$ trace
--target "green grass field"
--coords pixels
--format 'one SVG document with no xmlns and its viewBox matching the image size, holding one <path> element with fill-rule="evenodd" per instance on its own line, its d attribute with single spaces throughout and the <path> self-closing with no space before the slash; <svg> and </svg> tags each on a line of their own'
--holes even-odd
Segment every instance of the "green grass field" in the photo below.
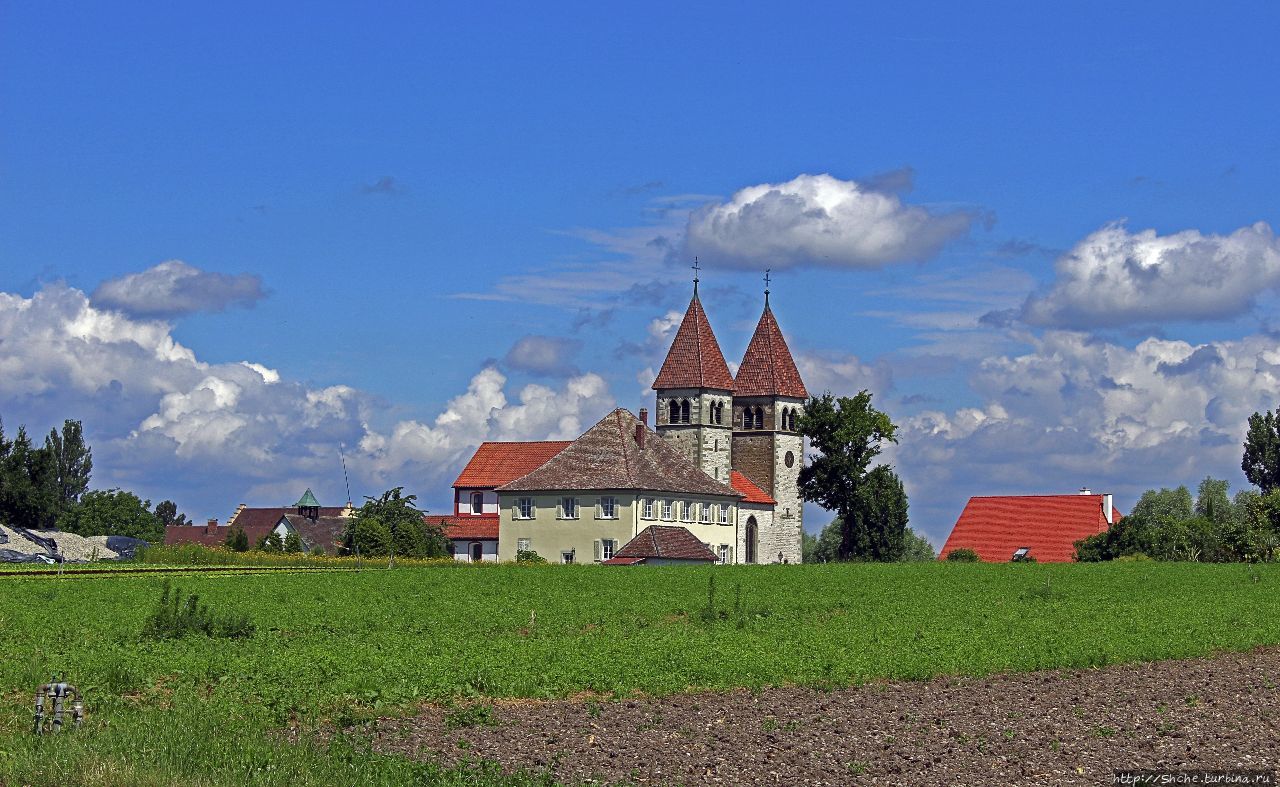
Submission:
<svg viewBox="0 0 1280 787">
<path fill-rule="evenodd" d="M 0 784 L 366 784 L 442 780 L 446 783 L 493 783 L 498 777 L 483 766 L 451 772 L 366 752 L 351 738 L 323 748 L 305 742 L 316 725 L 405 712 L 420 702 L 479 697 L 562 697 L 586 691 L 615 696 L 794 683 L 821 685 L 1113 663 L 1190 656 L 1280 642 L 1280 567 L 1270 566 L 1133 563 L 1078 565 L 968 565 L 932 564 L 686 568 L 517 567 L 195 575 L 172 580 L 219 611 L 249 613 L 259 629 L 249 640 L 140 641 L 141 624 L 158 600 L 163 577 L 140 575 L 0 579 Z M 37 739 L 29 734 L 34 688 L 57 674 L 86 690 L 89 717 L 79 732 Z M 301 746 L 285 741 L 287 729 L 302 730 Z M 708 613 L 709 578 L 715 576 L 715 607 Z"/>
</svg>

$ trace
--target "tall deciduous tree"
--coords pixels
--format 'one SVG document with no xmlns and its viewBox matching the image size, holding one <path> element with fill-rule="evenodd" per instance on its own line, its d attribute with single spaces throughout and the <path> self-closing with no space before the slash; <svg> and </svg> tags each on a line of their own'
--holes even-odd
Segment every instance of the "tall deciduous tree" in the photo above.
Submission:
<svg viewBox="0 0 1280 787">
<path fill-rule="evenodd" d="M 369 556 L 393 554 L 408 557 L 443 557 L 449 554 L 449 543 L 438 526 L 427 524 L 421 511 L 415 505 L 416 495 L 402 495 L 403 487 L 397 487 L 384 493 L 378 498 L 366 497 L 366 501 L 351 520 L 344 535 L 344 553 L 353 554 L 358 553 Z"/>
<path fill-rule="evenodd" d="M 1241 467 L 1247 479 L 1262 490 L 1264 494 L 1280 487 L 1280 411 L 1274 414 L 1269 410 L 1264 414 L 1254 413 L 1249 417 Z"/>
<path fill-rule="evenodd" d="M 55 429 L 46 438 L 44 449 L 48 454 L 53 471 L 49 479 L 56 508 L 55 516 L 63 514 L 76 504 L 87 490 L 92 470 L 92 451 L 85 443 L 81 421 L 64 420 L 61 432 Z"/>
<path fill-rule="evenodd" d="M 896 428 L 888 416 L 871 405 L 871 394 L 864 389 L 857 396 L 836 398 L 830 393 L 810 398 L 796 428 L 819 453 L 799 473 L 799 486 L 801 497 L 836 512 L 843 526 L 838 559 L 896 560 L 901 556 L 907 522 L 905 493 L 896 475 L 886 466 L 870 469 L 885 441 L 896 442 Z"/>
</svg>

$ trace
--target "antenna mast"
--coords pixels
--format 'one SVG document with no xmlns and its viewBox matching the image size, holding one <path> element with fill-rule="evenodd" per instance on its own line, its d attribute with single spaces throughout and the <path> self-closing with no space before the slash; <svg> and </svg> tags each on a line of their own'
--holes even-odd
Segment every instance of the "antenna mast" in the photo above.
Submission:
<svg viewBox="0 0 1280 787">
<path fill-rule="evenodd" d="M 344 476 L 344 483 L 346 487 L 348 503 L 352 502 L 351 494 L 347 469 L 345 463 L 345 457 L 342 444 L 340 444 L 339 450 Z"/>
</svg>

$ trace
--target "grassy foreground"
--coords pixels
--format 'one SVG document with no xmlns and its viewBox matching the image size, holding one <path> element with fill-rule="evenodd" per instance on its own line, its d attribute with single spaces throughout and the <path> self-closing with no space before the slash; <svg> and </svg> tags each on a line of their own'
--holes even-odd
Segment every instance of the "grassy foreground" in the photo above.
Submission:
<svg viewBox="0 0 1280 787">
<path fill-rule="evenodd" d="M 1066 565 L 934 564 L 683 568 L 521 567 L 189 576 L 175 581 L 217 611 L 249 613 L 259 629 L 249 640 L 140 641 L 138 632 L 159 597 L 162 578 L 142 575 L 0 580 L 0 784 L 303 784 L 496 783 L 501 778 L 483 765 L 451 772 L 363 751 L 356 740 L 341 738 L 330 748 L 309 743 L 308 731 L 325 722 L 348 723 L 379 714 L 402 712 L 420 702 L 479 697 L 561 697 L 585 691 L 617 695 L 799 683 L 828 686 L 877 679 L 1068 667 L 1197 655 L 1280 642 L 1280 567 L 1157 563 Z M 88 721 L 77 733 L 37 739 L 29 734 L 33 690 L 56 674 L 87 691 Z M 302 745 L 285 742 L 287 729 L 301 730 Z M 714 605 L 709 605 L 709 578 L 714 577 Z M 534 774 L 510 783 L 537 782 Z"/>
</svg>

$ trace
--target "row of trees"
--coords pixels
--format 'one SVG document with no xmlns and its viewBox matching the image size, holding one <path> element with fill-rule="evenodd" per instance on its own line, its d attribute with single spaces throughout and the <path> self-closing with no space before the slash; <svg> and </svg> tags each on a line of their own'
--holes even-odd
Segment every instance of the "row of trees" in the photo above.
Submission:
<svg viewBox="0 0 1280 787">
<path fill-rule="evenodd" d="M 1208 477 L 1201 482 L 1194 500 L 1188 488 L 1149 490 L 1139 500 L 1132 512 L 1102 533 L 1075 543 L 1078 561 L 1098 561 L 1140 556 L 1153 559 L 1213 562 L 1257 561 L 1264 562 L 1280 561 L 1280 411 L 1250 415 L 1241 464 L 1245 477 L 1261 491 L 1243 490 L 1230 497 L 1228 481 Z"/>
<path fill-rule="evenodd" d="M 35 445 L 24 426 L 20 426 L 13 440 L 7 439 L 0 420 L 0 521 L 19 527 L 45 529 L 54 527 L 59 518 L 76 506 L 87 489 L 92 468 L 92 455 L 83 438 L 83 430 L 80 421 L 66 420 L 61 431 L 51 429 L 42 446 Z"/>
<path fill-rule="evenodd" d="M 85 441 L 81 421 L 65 420 L 61 430 L 51 430 L 40 447 L 34 444 L 23 425 L 12 440 L 6 438 L 0 421 L 0 521 L 11 526 L 33 529 L 55 528 L 85 536 L 104 535 L 122 535 L 157 543 L 162 541 L 165 525 L 187 523 L 185 515 L 180 514 L 172 501 L 162 501 L 151 511 L 150 502 L 120 489 L 88 490 L 93 466 L 92 451 Z"/>
</svg>

